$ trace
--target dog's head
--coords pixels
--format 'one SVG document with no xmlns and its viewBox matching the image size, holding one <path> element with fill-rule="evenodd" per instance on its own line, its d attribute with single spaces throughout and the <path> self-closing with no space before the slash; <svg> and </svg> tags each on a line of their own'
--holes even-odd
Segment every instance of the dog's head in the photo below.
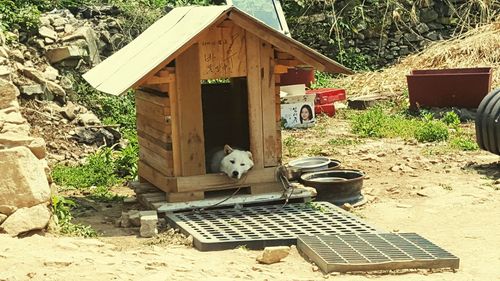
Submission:
<svg viewBox="0 0 500 281">
<path fill-rule="evenodd" d="M 240 179 L 242 175 L 252 168 L 254 164 L 253 161 L 251 152 L 234 149 L 232 149 L 229 145 L 225 145 L 224 150 L 225 155 L 221 162 L 220 170 L 226 174 L 230 177 L 236 179 Z"/>
</svg>

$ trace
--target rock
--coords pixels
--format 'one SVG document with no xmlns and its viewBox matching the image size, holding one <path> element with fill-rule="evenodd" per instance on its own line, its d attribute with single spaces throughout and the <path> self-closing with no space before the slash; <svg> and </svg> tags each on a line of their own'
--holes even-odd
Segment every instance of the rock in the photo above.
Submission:
<svg viewBox="0 0 500 281">
<path fill-rule="evenodd" d="M 130 219 L 129 212 L 122 212 L 120 223 L 120 226 L 126 228 L 130 227 L 131 223 L 130 224 Z"/>
<path fill-rule="evenodd" d="M 66 24 L 64 27 L 64 32 L 68 34 L 69 34 L 75 31 L 75 27 L 74 26 L 70 24 Z"/>
<path fill-rule="evenodd" d="M 101 62 L 98 48 L 99 40 L 95 33 L 93 29 L 89 27 L 81 27 L 73 34 L 62 39 L 66 42 L 71 41 L 82 38 L 85 39 L 85 47 L 88 52 L 89 59 L 92 65 L 96 65 Z"/>
<path fill-rule="evenodd" d="M 424 36 L 430 40 L 435 41 L 442 39 L 439 34 L 435 31 L 432 31 L 428 33 Z"/>
<path fill-rule="evenodd" d="M 51 81 L 55 81 L 59 75 L 59 71 L 53 67 L 49 65 L 48 64 L 44 72 L 43 73 L 44 78 Z"/>
<path fill-rule="evenodd" d="M 271 264 L 279 262 L 283 259 L 289 255 L 290 247 L 286 246 L 278 246 L 274 247 L 266 247 L 264 250 L 256 259 L 258 262 L 266 264 Z"/>
<path fill-rule="evenodd" d="M 33 230 L 44 229 L 47 225 L 51 216 L 51 214 L 49 210 L 45 204 L 40 204 L 33 207 L 27 208 L 21 208 L 17 210 L 4 221 L 0 227 L 4 230 L 3 231 L 12 236 L 16 236 L 22 233 Z"/>
<path fill-rule="evenodd" d="M 420 12 L 420 21 L 424 23 L 429 23 L 434 21 L 438 19 L 439 15 L 438 14 L 435 10 L 431 8 L 426 8 L 428 9 L 421 9 Z"/>
<path fill-rule="evenodd" d="M 343 209 L 347 211 L 351 211 L 353 208 L 353 206 L 349 203 L 345 203 L 340 207 Z"/>
<path fill-rule="evenodd" d="M 39 159 L 44 159 L 46 156 L 46 144 L 43 138 L 35 138 L 28 146 L 28 147 L 35 156 Z"/>
<path fill-rule="evenodd" d="M 140 213 L 140 222 L 141 224 L 140 229 L 140 233 L 141 237 L 145 237 L 148 238 L 156 236 L 158 233 L 157 225 L 158 221 L 158 217 L 156 211 L 145 211 L 141 212 Z"/>
<path fill-rule="evenodd" d="M 417 25 L 416 30 L 421 34 L 425 33 L 429 31 L 429 29 L 428 25 L 424 23 L 421 23 Z"/>
<path fill-rule="evenodd" d="M 14 107 L 10 107 L 5 109 L 0 109 L 0 120 L 4 121 L 6 123 L 19 124 L 19 125 L 27 123 L 26 122 L 26 121 L 22 116 L 18 108 Z"/>
<path fill-rule="evenodd" d="M 27 147 L 15 147 L 15 148 L 0 150 L 0 171 L 2 171 L 2 179 L 0 182 L 0 205 L 15 206 L 19 208 L 27 207 L 31 207 L 38 204 L 50 201 L 50 189 L 46 177 L 43 165 Z"/>
<path fill-rule="evenodd" d="M 76 108 L 74 104 L 73 104 L 70 100 L 62 110 L 61 113 L 63 116 L 64 117 L 70 121 L 74 120 L 76 117 Z"/>
<path fill-rule="evenodd" d="M 59 85 L 56 83 L 52 81 L 45 80 L 46 90 L 51 94 L 58 97 L 65 99 L 66 95 L 66 91 Z"/>
<path fill-rule="evenodd" d="M 47 26 L 47 27 L 51 25 L 51 21 L 50 21 L 49 17 L 45 16 L 41 16 L 39 20 L 40 20 L 40 26 Z"/>
<path fill-rule="evenodd" d="M 0 213 L 0 225 L 4 222 L 7 217 L 7 215 L 3 214 Z"/>
<path fill-rule="evenodd" d="M 52 40 L 56 41 L 58 37 L 56 32 L 50 28 L 46 26 L 41 26 L 39 29 L 39 34 L 43 37 L 48 38 Z"/>
<path fill-rule="evenodd" d="M 141 226 L 140 216 L 140 212 L 137 210 L 129 210 L 129 218 L 130 224 L 137 227 Z"/>
<path fill-rule="evenodd" d="M 94 113 L 90 112 L 86 113 L 84 113 L 77 116 L 78 123 L 81 125 L 100 125 L 101 123 L 99 119 Z"/>
<path fill-rule="evenodd" d="M 14 60 L 18 62 L 23 63 L 25 59 L 22 51 L 18 49 L 13 49 L 15 50 L 10 50 L 10 57 L 14 59 Z"/>
<path fill-rule="evenodd" d="M 44 92 L 44 91 L 43 87 L 39 84 L 32 84 L 30 85 L 24 85 L 19 87 L 20 92 L 25 95 L 29 96 L 43 94 Z"/>
<path fill-rule="evenodd" d="M 0 205 L 0 214 L 4 214 L 8 216 L 9 215 L 13 213 L 17 210 L 17 207 L 13 206 L 5 205 Z"/>
<path fill-rule="evenodd" d="M 46 54 L 45 54 L 50 63 L 55 63 L 68 59 L 78 59 L 83 58 L 88 56 L 88 54 L 86 50 L 81 48 L 81 47 L 74 45 L 68 45 L 70 46 L 66 46 L 54 48 L 47 50 Z"/>
<path fill-rule="evenodd" d="M 54 27 L 58 27 L 61 26 L 61 27 L 68 23 L 68 20 L 67 19 L 62 17 L 57 17 L 59 18 L 55 18 L 52 24 Z"/>
<path fill-rule="evenodd" d="M 0 68 L 0 79 L 10 80 L 10 75 L 12 72 L 11 68 L 10 67 L 5 65 L 1 65 Z"/>
<path fill-rule="evenodd" d="M 7 58 L 8 60 L 9 56 L 9 55 L 5 47 L 1 46 L 0 47 L 0 57 L 5 58 Z"/>
</svg>

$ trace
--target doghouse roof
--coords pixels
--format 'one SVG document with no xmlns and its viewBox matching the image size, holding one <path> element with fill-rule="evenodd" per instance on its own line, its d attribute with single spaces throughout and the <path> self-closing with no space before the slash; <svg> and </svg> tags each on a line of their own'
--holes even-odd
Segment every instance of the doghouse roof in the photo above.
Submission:
<svg viewBox="0 0 500 281">
<path fill-rule="evenodd" d="M 334 61 L 303 44 L 283 34 L 268 26 L 259 20 L 239 10 L 233 6 L 189 6 L 174 9 L 152 25 L 134 40 L 85 74 L 83 76 L 95 89 L 114 95 L 118 95 L 140 84 L 144 77 L 149 77 L 164 67 L 192 45 L 197 42 L 199 35 L 212 26 L 220 24 L 224 20 L 228 19 L 242 28 L 273 45 L 282 51 L 290 54 L 300 61 L 319 70 L 334 73 L 340 73 L 351 74 L 351 70 Z"/>
</svg>

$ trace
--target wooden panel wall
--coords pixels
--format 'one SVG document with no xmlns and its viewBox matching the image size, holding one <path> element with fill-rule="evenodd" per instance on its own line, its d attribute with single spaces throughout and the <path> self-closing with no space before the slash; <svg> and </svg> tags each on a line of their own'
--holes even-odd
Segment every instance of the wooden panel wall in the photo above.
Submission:
<svg viewBox="0 0 500 281">
<path fill-rule="evenodd" d="M 140 90 L 136 90 L 137 121 L 137 130 L 139 146 L 139 177 L 144 179 L 150 182 L 162 190 L 168 190 L 166 179 L 167 176 L 173 176 L 173 158 L 171 138 L 170 109 L 170 101 L 167 93 L 156 92 L 156 93 Z"/>
<path fill-rule="evenodd" d="M 203 126 L 202 103 L 200 77 L 199 51 L 198 44 L 194 44 L 176 59 L 176 76 L 175 81 L 176 87 L 170 94 L 170 100 L 173 126 L 172 135 L 173 147 L 175 148 L 173 152 L 174 164 L 174 172 L 175 176 L 186 176 L 201 175 L 205 174 L 205 155 Z"/>
<path fill-rule="evenodd" d="M 215 26 L 208 29 L 199 41 L 200 58 L 200 75 L 201 79 L 210 79 L 246 76 L 247 71 L 246 62 L 246 58 L 245 31 L 239 27 L 229 22 L 229 23 L 219 27 Z"/>
</svg>

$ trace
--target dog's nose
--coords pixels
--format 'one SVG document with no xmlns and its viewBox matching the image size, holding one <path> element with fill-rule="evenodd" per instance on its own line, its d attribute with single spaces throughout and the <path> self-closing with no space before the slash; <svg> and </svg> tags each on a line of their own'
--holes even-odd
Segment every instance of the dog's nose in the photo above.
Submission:
<svg viewBox="0 0 500 281">
<path fill-rule="evenodd" d="M 232 174 L 233 178 L 234 178 L 238 177 L 239 173 L 238 171 L 233 171 Z"/>
</svg>

